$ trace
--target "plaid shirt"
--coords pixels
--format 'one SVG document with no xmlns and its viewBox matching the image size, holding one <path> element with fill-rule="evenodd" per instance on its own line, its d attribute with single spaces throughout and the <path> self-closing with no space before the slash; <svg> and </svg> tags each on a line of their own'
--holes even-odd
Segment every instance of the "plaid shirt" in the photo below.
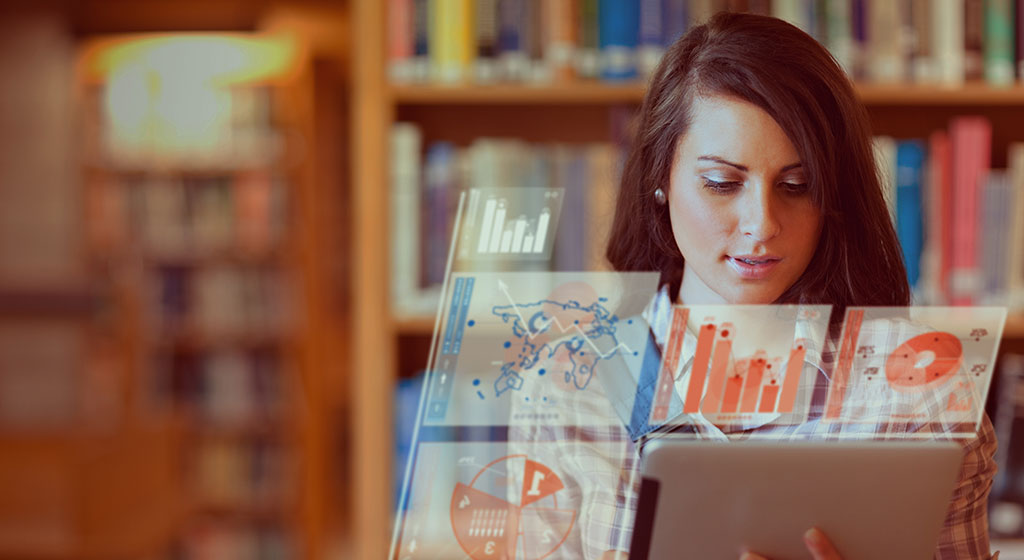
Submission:
<svg viewBox="0 0 1024 560">
<path fill-rule="evenodd" d="M 548 558 L 600 558 L 607 550 L 628 550 L 638 495 L 639 482 L 637 446 L 656 434 L 642 437 L 636 444 L 618 418 L 612 401 L 596 383 L 585 391 L 567 391 L 558 405 L 558 426 L 513 422 L 509 432 L 509 452 L 532 454 L 544 449 L 551 466 L 563 479 L 569 499 L 578 513 L 578 522 L 569 538 Z M 822 411 L 829 381 L 824 372 L 830 371 L 837 353 L 835 341 L 826 336 L 808 336 L 812 340 L 826 340 L 824 349 L 811 348 L 807 355 L 801 391 L 810 391 L 812 413 L 806 422 L 790 425 L 755 423 L 721 426 L 711 423 L 699 413 L 682 417 L 673 429 L 686 432 L 689 438 L 737 441 L 754 438 L 805 439 L 829 440 L 846 438 L 879 439 L 898 437 L 949 438 L 949 428 L 928 420 L 943 411 L 949 395 L 938 392 L 917 409 L 925 411 L 914 419 L 892 421 L 900 403 L 884 402 L 874 407 L 856 423 L 824 423 L 815 418 L 815 411 Z M 963 462 L 935 553 L 935 558 L 958 559 L 990 558 L 987 511 L 987 500 L 996 468 L 994 458 L 996 443 L 992 423 L 984 416 L 975 437 L 960 440 L 964 451 Z M 669 329 L 672 306 L 666 290 L 661 290 L 644 314 L 659 349 L 664 348 Z M 892 337 L 893 324 L 879 322 L 862 326 L 861 340 L 884 342 L 886 337 Z M 689 362 L 684 362 L 676 378 L 676 392 L 682 394 L 689 375 Z M 695 343 L 693 335 L 687 335 L 681 356 L 693 356 Z"/>
</svg>

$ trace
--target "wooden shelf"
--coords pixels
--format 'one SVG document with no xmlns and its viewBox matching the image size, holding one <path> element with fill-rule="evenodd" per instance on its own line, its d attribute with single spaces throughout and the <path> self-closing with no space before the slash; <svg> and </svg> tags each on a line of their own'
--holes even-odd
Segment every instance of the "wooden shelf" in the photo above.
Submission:
<svg viewBox="0 0 1024 560">
<path fill-rule="evenodd" d="M 401 105 L 546 105 L 639 104 L 643 97 L 646 85 L 638 82 L 615 84 L 596 82 L 568 82 L 536 85 L 522 84 L 470 85 L 406 84 L 393 85 L 389 88 L 392 101 Z M 859 84 L 857 90 L 863 102 L 870 105 L 929 106 L 1024 106 L 1024 85 L 998 87 L 983 83 L 970 83 L 959 86 L 945 86 L 922 84 L 894 84 Z"/>
</svg>

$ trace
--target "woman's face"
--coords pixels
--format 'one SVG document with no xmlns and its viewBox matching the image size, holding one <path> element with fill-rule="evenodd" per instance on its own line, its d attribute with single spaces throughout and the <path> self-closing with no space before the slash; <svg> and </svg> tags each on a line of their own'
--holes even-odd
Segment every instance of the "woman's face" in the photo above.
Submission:
<svg viewBox="0 0 1024 560">
<path fill-rule="evenodd" d="M 771 116 L 755 105 L 730 97 L 709 97 L 695 99 L 690 129 L 680 138 L 672 169 L 668 197 L 673 235 L 685 261 L 679 300 L 689 304 L 712 303 L 772 303 L 801 276 L 814 254 L 820 234 L 822 221 L 821 212 L 812 201 L 799 155 L 787 136 Z"/>
</svg>

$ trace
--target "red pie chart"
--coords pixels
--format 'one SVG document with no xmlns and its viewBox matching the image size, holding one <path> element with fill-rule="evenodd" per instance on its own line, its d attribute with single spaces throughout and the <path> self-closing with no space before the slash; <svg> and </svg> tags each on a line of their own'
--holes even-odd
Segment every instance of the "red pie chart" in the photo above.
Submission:
<svg viewBox="0 0 1024 560">
<path fill-rule="evenodd" d="M 452 527 L 457 541 L 466 554 L 474 560 L 512 560 L 518 558 L 525 560 L 539 560 L 550 555 L 565 542 L 575 522 L 576 511 L 558 508 L 558 496 L 564 489 L 564 483 L 550 468 L 523 455 L 510 455 L 493 461 L 481 469 L 468 484 L 458 483 L 453 492 L 450 511 Z"/>
<path fill-rule="evenodd" d="M 962 346 L 960 340 L 953 335 L 945 332 L 930 332 L 913 337 L 899 346 L 887 358 L 885 370 L 886 378 L 893 389 L 905 392 L 922 390 L 943 384 L 958 370 L 962 362 Z"/>
</svg>

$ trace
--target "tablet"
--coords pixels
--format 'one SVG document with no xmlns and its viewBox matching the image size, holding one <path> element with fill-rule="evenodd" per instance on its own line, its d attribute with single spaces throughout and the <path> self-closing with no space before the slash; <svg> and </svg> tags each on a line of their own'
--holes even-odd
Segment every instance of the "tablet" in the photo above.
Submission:
<svg viewBox="0 0 1024 560">
<path fill-rule="evenodd" d="M 801 538 L 806 530 L 816 525 L 829 536 L 844 560 L 931 559 L 962 463 L 962 447 L 954 442 L 757 442 L 727 443 L 660 440 L 649 443 L 643 451 L 641 488 L 629 560 L 693 558 L 698 559 L 736 559 L 748 549 L 774 560 L 803 559 L 810 557 Z"/>
</svg>

